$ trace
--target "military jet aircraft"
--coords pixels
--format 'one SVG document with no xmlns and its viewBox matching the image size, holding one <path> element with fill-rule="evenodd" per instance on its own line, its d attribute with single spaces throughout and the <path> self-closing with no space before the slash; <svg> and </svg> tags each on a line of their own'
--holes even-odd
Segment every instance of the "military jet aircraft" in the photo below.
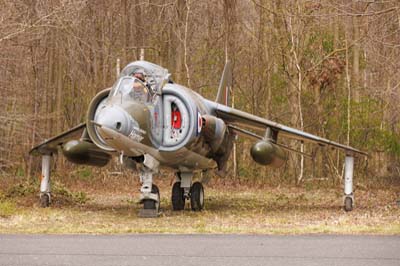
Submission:
<svg viewBox="0 0 400 266">
<path fill-rule="evenodd" d="M 87 111 L 86 122 L 75 127 L 34 147 L 29 153 L 42 156 L 42 175 L 40 189 L 40 202 L 43 207 L 49 206 L 51 199 L 50 176 L 50 160 L 60 147 L 65 157 L 73 163 L 97 166 L 105 166 L 113 156 L 118 156 L 125 166 L 140 171 L 141 191 L 140 202 L 144 205 L 139 214 L 143 216 L 156 216 L 159 209 L 160 196 L 158 187 L 153 183 L 153 176 L 162 168 L 168 168 L 175 172 L 177 177 L 172 189 L 172 210 L 184 210 L 186 200 L 190 200 L 191 209 L 198 212 L 204 208 L 204 189 L 202 183 L 192 181 L 195 172 L 216 169 L 218 173 L 224 173 L 236 135 L 247 137 L 256 140 L 250 151 L 253 160 L 261 165 L 280 166 L 286 161 L 286 152 L 294 150 L 278 142 L 278 138 L 285 137 L 315 143 L 321 146 L 330 146 L 346 151 L 345 166 L 345 185 L 344 206 L 347 211 L 352 210 L 354 200 L 352 188 L 354 158 L 355 154 L 366 154 L 360 150 L 325 139 L 227 106 L 232 77 L 231 63 L 225 65 L 215 101 L 207 100 L 193 90 L 173 82 L 167 69 L 146 61 L 135 61 L 126 66 L 112 87 L 99 92 L 92 100 Z"/>
</svg>

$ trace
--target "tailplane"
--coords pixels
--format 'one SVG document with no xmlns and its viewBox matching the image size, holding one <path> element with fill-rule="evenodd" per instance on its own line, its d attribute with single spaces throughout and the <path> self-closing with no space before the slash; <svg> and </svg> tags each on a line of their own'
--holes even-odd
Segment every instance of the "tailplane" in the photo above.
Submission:
<svg viewBox="0 0 400 266">
<path fill-rule="evenodd" d="M 228 105 L 229 103 L 229 91 L 232 85 L 232 71 L 231 62 L 227 61 L 224 68 L 220 82 L 216 99 L 216 102 L 221 104 Z"/>
</svg>

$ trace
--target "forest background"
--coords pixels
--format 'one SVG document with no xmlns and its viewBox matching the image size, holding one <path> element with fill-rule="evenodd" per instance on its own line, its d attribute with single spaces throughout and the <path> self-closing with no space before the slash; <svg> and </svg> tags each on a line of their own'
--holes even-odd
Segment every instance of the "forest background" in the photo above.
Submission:
<svg viewBox="0 0 400 266">
<path fill-rule="evenodd" d="M 144 48 L 146 60 L 159 64 L 169 70 L 174 81 L 189 87 L 210 99 L 214 99 L 223 67 L 227 58 L 233 62 L 233 87 L 234 107 L 368 152 L 370 156 L 356 158 L 356 182 L 377 182 L 381 180 L 398 185 L 400 180 L 400 121 L 398 105 L 400 98 L 400 4 L 397 0 L 363 0 L 358 1 L 336 0 L 200 0 L 121 0 L 115 1 L 87 0 L 0 0 L 0 176 L 12 180 L 16 178 L 30 180 L 40 172 L 40 159 L 30 157 L 27 152 L 36 144 L 84 121 L 88 103 L 97 92 L 112 85 L 116 78 L 118 59 L 121 67 L 140 58 L 140 49 Z M 292 147 L 313 155 L 314 159 L 305 159 L 299 154 L 290 154 L 288 164 L 277 170 L 256 165 L 248 153 L 253 142 L 239 138 L 229 167 L 230 173 L 226 178 L 233 181 L 302 183 L 308 180 L 324 180 L 337 185 L 342 179 L 344 153 L 338 151 L 294 142 L 286 142 Z M 75 167 L 60 157 L 55 165 L 57 173 L 66 173 Z M 105 175 L 121 168 L 115 161 L 104 169 L 84 168 L 91 175 L 92 170 Z"/>
</svg>

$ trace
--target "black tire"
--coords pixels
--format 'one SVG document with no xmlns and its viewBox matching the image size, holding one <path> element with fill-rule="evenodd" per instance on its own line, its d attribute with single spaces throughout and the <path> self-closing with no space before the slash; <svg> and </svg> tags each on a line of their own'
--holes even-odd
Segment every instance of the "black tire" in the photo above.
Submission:
<svg viewBox="0 0 400 266">
<path fill-rule="evenodd" d="M 184 210 L 185 205 L 184 190 L 184 189 L 180 187 L 181 185 L 181 183 L 179 182 L 175 182 L 172 188 L 172 196 L 171 194 L 172 207 L 174 211 L 179 211 Z"/>
<path fill-rule="evenodd" d="M 202 184 L 199 182 L 195 182 L 192 186 L 190 190 L 190 195 L 191 209 L 194 211 L 201 211 L 204 207 L 204 190 Z"/>
<path fill-rule="evenodd" d="M 344 210 L 347 212 L 352 211 L 353 207 L 353 199 L 350 197 L 346 197 L 344 203 Z"/>
<path fill-rule="evenodd" d="M 158 202 L 155 201 L 150 199 L 147 199 L 143 201 L 143 208 L 146 209 L 154 209 L 159 210 L 160 206 L 160 195 L 159 190 L 157 186 L 153 184 L 151 192 L 155 194 L 157 194 L 158 200 Z"/>
<path fill-rule="evenodd" d="M 40 205 L 42 208 L 46 208 L 49 207 L 50 203 L 50 198 L 48 194 L 42 194 L 40 197 Z"/>
</svg>

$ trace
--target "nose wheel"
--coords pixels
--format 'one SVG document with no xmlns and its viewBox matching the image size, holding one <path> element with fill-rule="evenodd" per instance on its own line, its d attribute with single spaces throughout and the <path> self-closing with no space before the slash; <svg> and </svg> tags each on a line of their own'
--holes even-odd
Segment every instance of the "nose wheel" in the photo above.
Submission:
<svg viewBox="0 0 400 266">
<path fill-rule="evenodd" d="M 157 186 L 153 184 L 152 186 L 151 193 L 145 196 L 141 201 L 143 205 L 143 209 L 139 209 L 139 217 L 146 218 L 151 218 L 158 217 L 159 213 L 160 205 L 160 195 L 159 190 Z"/>
<path fill-rule="evenodd" d="M 143 209 L 145 209 L 156 210 L 158 213 L 160 206 L 160 195 L 159 190 L 157 186 L 153 184 L 152 186 L 151 193 L 156 195 L 157 197 L 157 201 L 152 199 L 144 199 L 143 202 Z"/>
</svg>

